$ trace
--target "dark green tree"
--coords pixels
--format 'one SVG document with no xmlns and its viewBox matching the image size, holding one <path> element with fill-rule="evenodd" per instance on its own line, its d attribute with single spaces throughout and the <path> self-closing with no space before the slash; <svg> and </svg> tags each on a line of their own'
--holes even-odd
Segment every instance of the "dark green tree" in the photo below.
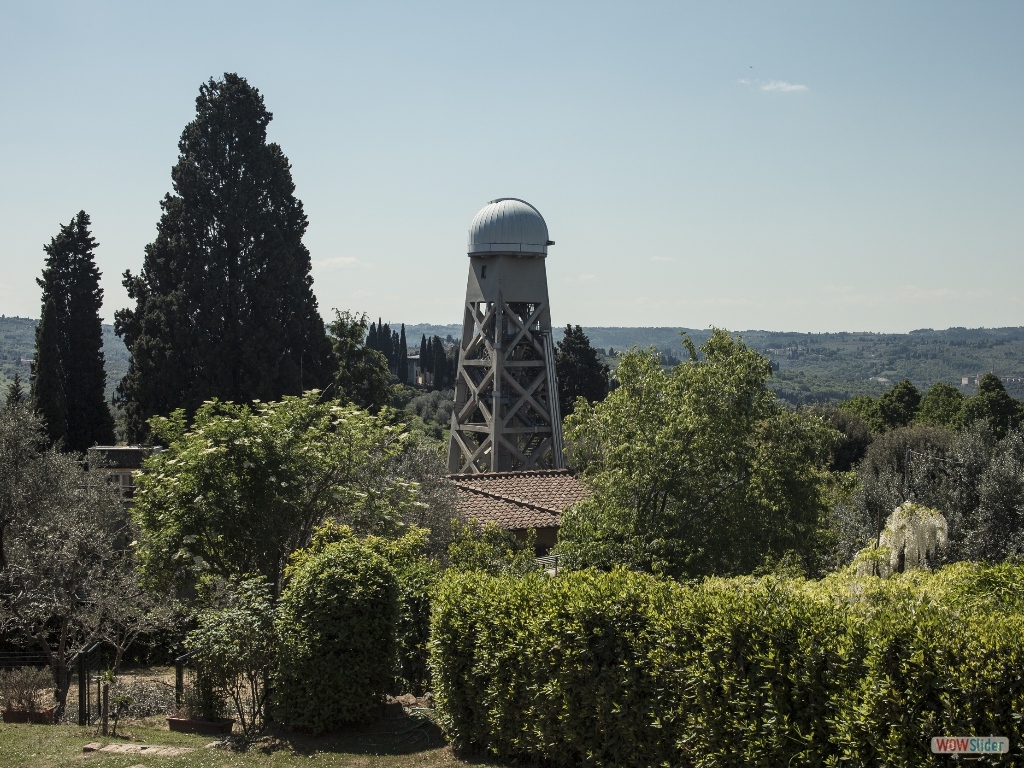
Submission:
<svg viewBox="0 0 1024 768">
<path fill-rule="evenodd" d="M 449 362 L 442 341 L 439 336 L 435 335 L 431 341 L 431 361 L 433 377 L 433 389 L 440 391 L 446 388 L 452 378 L 449 373 Z"/>
<path fill-rule="evenodd" d="M 55 302 L 51 296 L 44 304 L 40 322 L 36 329 L 36 342 L 35 355 L 31 369 L 32 406 L 44 419 L 48 436 L 53 443 L 67 436 L 67 406 L 63 368 L 61 357 L 60 321 Z"/>
<path fill-rule="evenodd" d="M 432 346 L 424 334 L 421 339 L 420 350 L 420 370 L 424 377 L 424 385 L 426 385 L 426 374 L 433 372 L 432 351 Z"/>
<path fill-rule="evenodd" d="M 399 341 L 398 362 L 397 373 L 399 380 L 402 384 L 406 384 L 409 378 L 408 361 L 408 351 L 405 327 L 403 322 L 401 326 Z"/>
<path fill-rule="evenodd" d="M 921 402 L 921 394 L 908 378 L 904 378 L 890 389 L 878 398 L 878 412 L 885 429 L 889 430 L 907 426 L 914 420 Z"/>
<path fill-rule="evenodd" d="M 921 400 L 917 420 L 924 423 L 933 424 L 949 428 L 956 426 L 962 408 L 966 398 L 960 390 L 948 384 L 938 382 L 932 386 Z"/>
<path fill-rule="evenodd" d="M 64 449 L 81 452 L 98 443 L 110 444 L 114 438 L 113 419 L 105 400 L 105 378 L 100 311 L 103 293 L 99 285 L 100 273 L 95 263 L 94 252 L 97 245 L 89 230 L 90 218 L 81 210 L 44 248 L 47 255 L 42 277 L 36 281 L 42 289 L 42 318 L 36 330 L 36 347 L 32 385 L 34 405 L 46 421 L 51 440 L 63 439 Z"/>
<path fill-rule="evenodd" d="M 124 284 L 137 307 L 116 313 L 116 329 L 131 353 L 130 369 L 119 387 L 129 438 L 145 436 L 149 417 L 182 408 L 191 415 L 202 402 L 214 398 L 241 403 L 276 400 L 304 389 L 327 387 L 335 373 L 332 351 L 312 288 L 310 255 L 301 241 L 308 223 L 301 202 L 297 199 L 288 161 L 278 144 L 267 142 L 267 126 L 272 119 L 259 92 L 236 74 L 225 74 L 223 80 L 211 80 L 202 86 L 196 101 L 196 118 L 184 128 L 179 144 L 179 159 L 172 171 L 174 193 L 165 196 L 156 239 L 147 248 L 141 274 L 125 273 Z"/>
<path fill-rule="evenodd" d="M 978 393 L 964 402 L 959 418 L 960 423 L 966 426 L 978 420 L 985 420 L 997 438 L 1002 439 L 1011 428 L 1015 428 L 1024 422 L 1024 404 L 1009 395 L 1000 379 L 991 372 L 983 376 L 978 384 Z"/>
<path fill-rule="evenodd" d="M 608 392 L 609 368 L 600 359 L 579 325 L 575 326 L 567 325 L 563 338 L 558 342 L 555 357 L 559 402 L 563 418 L 574 412 L 577 398 L 582 397 L 591 405 L 605 398 Z"/>
<path fill-rule="evenodd" d="M 8 387 L 6 394 L 5 405 L 9 408 L 22 403 L 25 400 L 26 394 L 23 388 L 19 373 L 16 372 L 14 378 Z"/>
<path fill-rule="evenodd" d="M 375 413 L 391 400 L 390 375 L 386 360 L 380 351 L 369 347 L 365 341 L 367 315 L 357 316 L 347 311 L 341 312 L 336 311 L 336 318 L 328 327 L 334 347 L 334 354 L 338 362 L 338 369 L 335 381 L 338 391 L 334 395 L 343 401 L 352 402 Z"/>
</svg>

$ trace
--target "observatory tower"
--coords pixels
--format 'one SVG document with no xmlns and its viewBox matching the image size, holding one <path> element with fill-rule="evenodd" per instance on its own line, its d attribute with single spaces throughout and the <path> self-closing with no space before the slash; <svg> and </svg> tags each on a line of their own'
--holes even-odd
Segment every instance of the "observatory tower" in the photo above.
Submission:
<svg viewBox="0 0 1024 768">
<path fill-rule="evenodd" d="M 522 200 L 505 198 L 494 200 L 477 213 L 470 226 L 468 250 L 470 264 L 455 390 L 448 463 L 451 474 L 464 474 L 564 468 L 561 427 L 545 265 L 549 241 L 546 223 L 536 208 Z"/>
</svg>

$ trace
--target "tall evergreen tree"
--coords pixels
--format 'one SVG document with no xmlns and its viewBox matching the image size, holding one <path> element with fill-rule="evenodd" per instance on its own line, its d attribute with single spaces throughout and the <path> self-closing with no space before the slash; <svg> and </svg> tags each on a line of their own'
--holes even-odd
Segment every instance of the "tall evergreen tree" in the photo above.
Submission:
<svg viewBox="0 0 1024 768">
<path fill-rule="evenodd" d="M 130 369 L 118 389 L 125 406 L 127 432 L 133 439 L 147 434 L 147 418 L 183 407 L 190 414 L 205 400 L 216 398 L 237 402 L 272 401 L 306 388 L 327 387 L 334 375 L 333 353 L 312 289 L 310 254 L 301 241 L 308 223 L 301 202 L 297 199 L 288 161 L 278 144 L 267 142 L 267 125 L 272 119 L 258 90 L 236 74 L 225 74 L 223 80 L 211 80 L 200 87 L 195 119 L 185 127 L 179 142 L 179 159 L 172 171 L 174 193 L 165 196 L 156 239 L 147 247 L 141 274 L 125 273 L 124 284 L 137 307 L 116 313 L 116 327 L 132 354 Z"/>
<path fill-rule="evenodd" d="M 42 277 L 36 281 L 42 289 L 42 316 L 36 331 L 36 352 L 33 367 L 32 393 L 34 406 L 46 421 L 48 433 L 52 440 L 62 439 L 64 449 L 81 452 L 97 443 L 110 444 L 114 439 L 114 423 L 104 395 L 106 381 L 102 348 L 102 327 L 100 315 L 103 292 L 99 286 L 100 274 L 93 257 L 97 244 L 89 231 L 90 219 L 83 210 L 43 248 L 47 255 Z"/>
<path fill-rule="evenodd" d="M 25 399 L 25 392 L 22 385 L 20 374 L 16 372 L 12 381 L 9 385 L 6 394 L 5 405 L 8 409 L 22 403 Z"/>
<path fill-rule="evenodd" d="M 594 348 L 580 326 L 567 325 L 563 339 L 558 342 L 555 357 L 556 372 L 558 380 L 558 392 L 561 415 L 564 417 L 574 412 L 576 399 L 581 396 L 591 404 L 603 400 L 608 391 L 609 367 L 601 362 Z"/>
<path fill-rule="evenodd" d="M 427 374 L 433 375 L 432 346 L 424 334 L 421 339 L 420 352 L 420 369 L 424 377 L 424 386 L 427 386 L 426 378 Z"/>
<path fill-rule="evenodd" d="M 440 391 L 444 389 L 447 383 L 448 363 L 443 344 L 439 336 L 435 335 L 432 340 L 431 360 L 433 372 L 433 389 Z"/>
<path fill-rule="evenodd" d="M 399 337 L 398 366 L 397 376 L 402 384 L 406 384 L 409 378 L 408 359 L 408 351 L 406 333 L 404 323 L 402 323 Z"/>
<path fill-rule="evenodd" d="M 44 419 L 48 436 L 51 441 L 66 440 L 67 432 L 67 406 L 64 371 L 61 356 L 60 320 L 54 299 L 50 297 L 44 304 L 40 321 L 36 328 L 35 355 L 31 368 L 31 394 L 32 406 Z"/>
<path fill-rule="evenodd" d="M 365 346 L 371 349 L 379 350 L 377 327 L 374 323 L 371 323 L 366 339 Z"/>
</svg>

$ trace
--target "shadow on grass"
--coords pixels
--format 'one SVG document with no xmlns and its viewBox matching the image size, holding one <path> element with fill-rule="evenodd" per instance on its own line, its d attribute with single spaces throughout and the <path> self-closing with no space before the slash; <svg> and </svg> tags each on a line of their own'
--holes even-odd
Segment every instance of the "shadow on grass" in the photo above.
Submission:
<svg viewBox="0 0 1024 768">
<path fill-rule="evenodd" d="M 268 754 L 277 751 L 288 751 L 309 757 L 316 753 L 341 753 L 362 755 L 393 756 L 407 755 L 445 747 L 448 743 L 441 729 L 427 717 L 413 715 L 400 718 L 386 719 L 375 724 L 359 728 L 350 728 L 319 736 L 287 731 L 279 726 L 272 725 L 264 735 L 248 747 L 249 751 L 257 750 Z"/>
</svg>

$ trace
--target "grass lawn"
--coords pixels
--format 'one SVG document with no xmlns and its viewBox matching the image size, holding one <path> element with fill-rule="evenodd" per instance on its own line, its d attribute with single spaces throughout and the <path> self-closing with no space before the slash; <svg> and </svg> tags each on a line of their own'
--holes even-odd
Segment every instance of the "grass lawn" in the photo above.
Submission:
<svg viewBox="0 0 1024 768">
<path fill-rule="evenodd" d="M 382 768 L 442 768 L 473 765 L 486 767 L 492 763 L 456 759 L 437 727 L 424 720 L 409 718 L 386 720 L 375 726 L 317 738 L 293 734 L 273 734 L 243 752 L 205 748 L 215 737 L 170 733 L 163 718 L 153 717 L 120 725 L 127 738 L 98 737 L 95 729 L 66 725 L 49 726 L 41 725 L 0 724 L 0 768 L 48 768 L 60 766 L 74 766 L 82 768 L 125 768 L 143 765 L 149 768 L 168 766 L 187 768 L 230 766 L 272 768 L 287 766 L 362 766 Z M 95 740 L 105 746 L 112 743 L 157 745 L 195 748 L 195 752 L 177 756 L 114 754 L 100 752 L 82 753 L 83 746 Z"/>
</svg>

